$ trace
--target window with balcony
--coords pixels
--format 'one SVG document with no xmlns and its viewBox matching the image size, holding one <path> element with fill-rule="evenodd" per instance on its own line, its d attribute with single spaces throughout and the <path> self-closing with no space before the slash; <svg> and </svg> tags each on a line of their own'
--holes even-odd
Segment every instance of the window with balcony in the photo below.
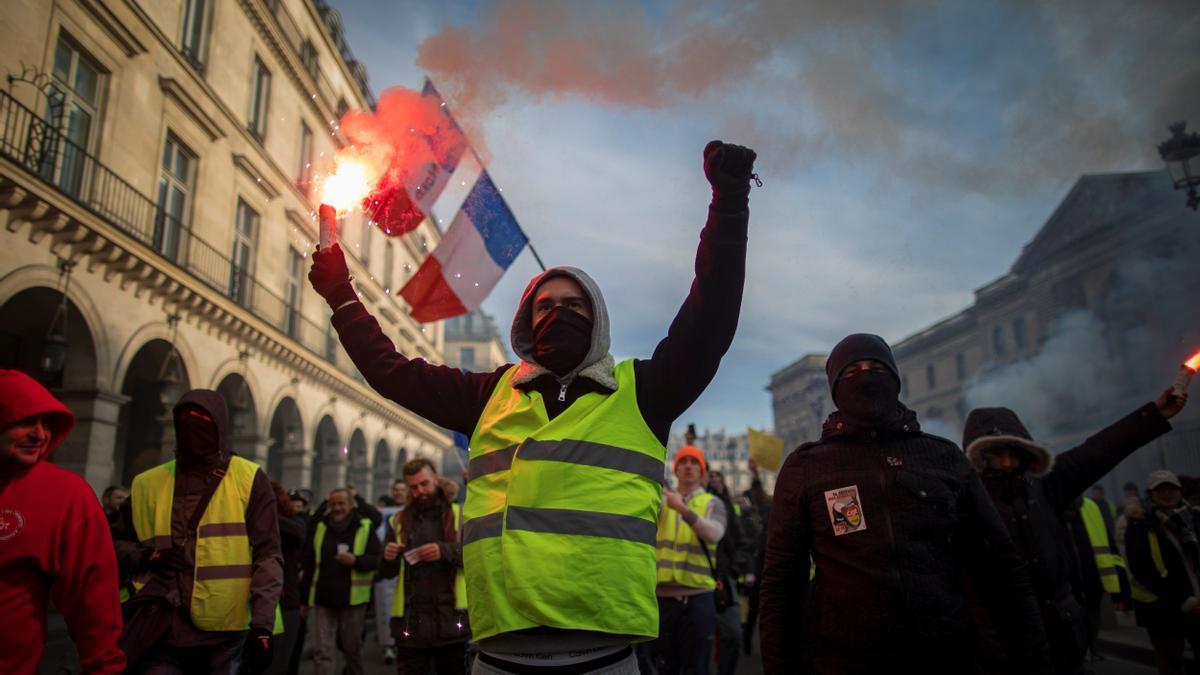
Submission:
<svg viewBox="0 0 1200 675">
<path fill-rule="evenodd" d="M 196 171 L 196 155 L 173 134 L 168 131 L 162 154 L 153 245 L 159 252 L 172 261 L 181 262 L 185 249 L 184 243 L 186 238 Z"/>
<path fill-rule="evenodd" d="M 302 307 L 304 271 L 304 256 L 294 247 L 289 246 L 288 251 L 286 288 L 285 293 L 286 308 L 285 327 L 288 336 L 298 340 Z"/>
<path fill-rule="evenodd" d="M 230 271 L 229 297 L 243 306 L 249 306 L 251 299 L 251 286 L 253 278 L 254 251 L 259 222 L 259 214 L 239 198 L 236 212 Z"/>
<path fill-rule="evenodd" d="M 307 124 L 301 122 L 301 126 L 297 180 L 297 187 L 306 196 L 310 194 L 312 177 L 312 166 L 313 134 Z"/>
<path fill-rule="evenodd" d="M 73 197 L 81 197 L 85 182 L 86 154 L 93 152 L 99 123 L 99 110 L 104 81 L 103 71 L 64 35 L 60 35 L 56 45 L 52 70 L 52 78 L 47 91 L 45 118 L 48 128 L 41 148 L 39 174 Z"/>
<path fill-rule="evenodd" d="M 262 141 L 265 137 L 269 112 L 269 104 L 271 77 L 270 72 L 260 58 L 256 56 L 251 81 L 251 95 L 248 119 L 248 130 L 257 138 Z"/>
<path fill-rule="evenodd" d="M 476 370 L 475 353 L 475 349 L 471 347 L 462 347 L 460 350 L 460 368 L 465 370 L 472 371 Z"/>
<path fill-rule="evenodd" d="M 934 364 L 928 364 L 926 371 L 926 376 L 928 389 L 931 391 L 936 388 L 936 373 Z"/>
<path fill-rule="evenodd" d="M 305 38 L 300 47 L 299 55 L 303 66 L 310 76 L 315 80 L 318 74 L 318 53 L 313 43 L 309 40 Z"/>
<path fill-rule="evenodd" d="M 180 51 L 188 62 L 198 71 L 203 72 L 204 66 L 204 46 L 207 28 L 207 0 L 184 0 L 182 35 L 180 43 Z"/>
<path fill-rule="evenodd" d="M 994 353 L 998 357 L 1004 357 L 1007 353 L 1007 348 L 1003 326 L 997 326 L 993 328 L 992 337 L 992 344 Z"/>
<path fill-rule="evenodd" d="M 955 358 L 956 372 L 957 380 L 962 381 L 967 378 L 967 369 L 966 365 L 965 354 L 961 352 L 957 353 Z"/>
</svg>

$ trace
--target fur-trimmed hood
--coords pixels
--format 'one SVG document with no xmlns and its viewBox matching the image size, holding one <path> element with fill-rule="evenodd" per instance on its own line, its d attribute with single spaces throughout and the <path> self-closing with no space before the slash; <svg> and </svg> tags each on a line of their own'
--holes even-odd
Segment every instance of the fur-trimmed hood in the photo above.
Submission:
<svg viewBox="0 0 1200 675">
<path fill-rule="evenodd" d="M 558 380 L 565 383 L 578 375 L 595 382 L 610 391 L 615 391 L 617 387 L 614 371 L 615 361 L 609 352 L 611 343 L 608 312 L 603 296 L 596 282 L 582 270 L 572 267 L 561 266 L 551 268 L 531 280 L 525 289 L 513 321 L 510 333 L 510 342 L 513 352 L 521 359 L 511 383 L 515 387 L 528 383 L 544 374 L 554 374 L 533 360 L 533 347 L 534 339 L 532 321 L 533 298 L 537 288 L 548 279 L 561 276 L 570 278 L 579 284 L 591 302 L 593 323 L 591 346 L 586 356 L 574 370 Z"/>
<path fill-rule="evenodd" d="M 963 447 L 968 459 L 978 472 L 986 470 L 985 450 L 1003 446 L 1020 448 L 1029 453 L 1030 459 L 1027 471 L 1033 477 L 1043 477 L 1052 470 L 1055 458 L 1048 448 L 1035 442 L 1015 412 L 1007 408 L 997 407 L 993 408 L 978 408 L 970 411 L 964 426 Z"/>
</svg>

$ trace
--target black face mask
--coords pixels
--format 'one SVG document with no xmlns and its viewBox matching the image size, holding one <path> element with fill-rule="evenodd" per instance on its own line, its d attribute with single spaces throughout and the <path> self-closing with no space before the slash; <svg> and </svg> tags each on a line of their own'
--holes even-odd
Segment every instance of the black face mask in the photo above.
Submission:
<svg viewBox="0 0 1200 675">
<path fill-rule="evenodd" d="M 180 414 L 175 416 L 176 450 L 176 458 L 182 468 L 187 469 L 216 467 L 220 465 L 221 460 L 218 429 L 215 422 L 186 414 Z"/>
<path fill-rule="evenodd" d="M 899 397 L 900 385 L 892 374 L 867 370 L 859 372 L 852 377 L 842 379 L 838 384 L 835 399 L 839 411 L 853 424 L 867 428 L 879 426 L 894 419 L 899 414 Z"/>
<path fill-rule="evenodd" d="M 570 372 L 580 364 L 590 350 L 592 339 L 592 321 L 577 312 L 557 306 L 537 322 L 533 328 L 534 339 L 533 350 L 533 358 L 535 362 L 560 377 Z"/>
</svg>

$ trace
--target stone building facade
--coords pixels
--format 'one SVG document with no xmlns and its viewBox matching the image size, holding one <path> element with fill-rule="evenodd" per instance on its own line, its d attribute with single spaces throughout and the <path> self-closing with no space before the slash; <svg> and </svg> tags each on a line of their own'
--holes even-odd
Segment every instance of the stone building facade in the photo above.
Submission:
<svg viewBox="0 0 1200 675">
<path fill-rule="evenodd" d="M 1163 171 L 1083 176 L 1077 181 L 1005 275 L 976 290 L 973 305 L 892 344 L 903 381 L 901 399 L 918 413 L 923 429 L 960 443 L 964 418 L 973 407 L 1000 405 L 1016 409 L 1036 437 L 1057 452 L 1068 448 L 1143 403 L 1156 397 L 1172 380 L 1181 362 L 1200 347 L 1200 314 L 1193 309 L 1200 290 L 1200 216 L 1189 210 Z M 819 437 L 820 421 L 831 408 L 823 367 L 825 355 L 809 355 L 772 376 L 771 386 L 776 424 L 791 445 Z M 1164 466 L 1184 474 L 1200 474 L 1200 408 L 1193 405 L 1173 421 L 1175 431 L 1132 456 L 1103 482 L 1110 497 L 1126 482 L 1143 483 L 1147 472 Z"/>
<path fill-rule="evenodd" d="M 491 372 L 503 365 L 512 362 L 505 344 L 506 340 L 502 338 L 493 318 L 481 309 L 475 309 L 467 313 L 444 321 L 444 342 L 445 364 L 471 371 Z"/>
<path fill-rule="evenodd" d="M 439 457 L 450 444 L 449 435 L 379 396 L 364 382 L 329 328 L 329 310 L 307 283 L 308 255 L 316 241 L 314 189 L 334 152 L 346 142 L 337 123 L 344 111 L 374 106 L 364 69 L 346 47 L 337 13 L 319 0 L 128 0 L 124 2 L 13 0 L 0 15 L 0 66 L 10 75 L 0 101 L 0 367 L 21 368 L 43 379 L 76 413 L 79 425 L 54 460 L 84 475 L 94 488 L 129 483 L 134 474 L 172 456 L 170 407 L 182 391 L 202 386 L 224 393 L 233 413 L 236 451 L 257 461 L 286 486 L 326 490 L 349 480 L 368 496 L 385 490 L 400 463 L 413 456 Z M 341 223 L 343 245 L 361 297 L 402 352 L 440 363 L 442 326 L 415 323 L 396 293 L 440 236 L 429 221 L 404 238 L 389 239 L 358 217 Z"/>
<path fill-rule="evenodd" d="M 747 465 L 750 457 L 747 433 L 729 434 L 723 429 L 713 430 L 705 429 L 695 439 L 692 444 L 703 451 L 710 470 L 722 472 L 731 491 L 738 493 L 750 489 L 752 478 Z M 669 480 L 674 481 L 671 469 L 675 453 L 685 444 L 685 436 L 673 434 L 668 438 L 667 472 Z M 765 490 L 770 494 L 773 490 L 776 473 L 765 469 L 760 469 L 760 476 Z"/>
</svg>

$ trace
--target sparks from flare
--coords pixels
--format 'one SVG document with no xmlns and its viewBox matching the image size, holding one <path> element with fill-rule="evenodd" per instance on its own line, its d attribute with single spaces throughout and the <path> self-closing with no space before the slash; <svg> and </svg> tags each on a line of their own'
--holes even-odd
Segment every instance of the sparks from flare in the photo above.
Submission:
<svg viewBox="0 0 1200 675">
<path fill-rule="evenodd" d="M 338 157 L 336 171 L 324 180 L 322 203 L 328 204 L 337 209 L 339 215 L 343 215 L 361 203 L 371 191 L 378 180 L 379 172 L 373 171 L 368 163 L 357 158 L 344 158 Z"/>
<path fill-rule="evenodd" d="M 1200 352 L 1198 352 L 1189 359 L 1183 365 L 1190 370 L 1196 371 L 1200 370 Z"/>
</svg>

